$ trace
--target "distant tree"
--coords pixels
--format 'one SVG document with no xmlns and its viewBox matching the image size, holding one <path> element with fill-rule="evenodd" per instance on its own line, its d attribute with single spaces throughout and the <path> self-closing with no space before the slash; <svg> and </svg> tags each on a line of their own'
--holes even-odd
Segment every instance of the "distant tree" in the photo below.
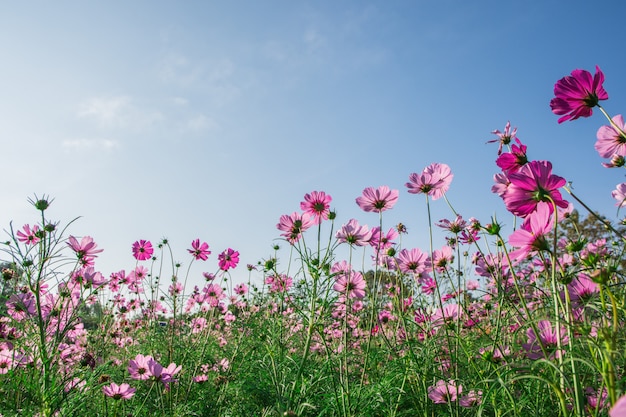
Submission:
<svg viewBox="0 0 626 417">
<path fill-rule="evenodd" d="M 564 237 L 573 242 L 584 238 L 588 242 L 594 242 L 600 239 L 605 239 L 609 242 L 618 241 L 622 239 L 626 234 L 626 227 L 622 224 L 613 224 L 607 217 L 596 212 L 595 215 L 590 214 L 581 218 L 580 214 L 577 210 L 573 210 L 571 214 L 559 225 L 560 231 L 560 237 Z"/>
</svg>

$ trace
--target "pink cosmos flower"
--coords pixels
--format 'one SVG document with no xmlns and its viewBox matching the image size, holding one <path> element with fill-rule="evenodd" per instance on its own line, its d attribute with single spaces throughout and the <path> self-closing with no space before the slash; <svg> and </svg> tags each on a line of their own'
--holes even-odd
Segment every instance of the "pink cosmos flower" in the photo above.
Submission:
<svg viewBox="0 0 626 417">
<path fill-rule="evenodd" d="M 501 197 L 505 194 L 507 190 L 510 185 L 510 181 L 506 173 L 502 172 L 494 175 L 494 184 L 491 189 L 491 191 Z"/>
<path fill-rule="evenodd" d="M 248 288 L 246 284 L 242 283 L 241 283 L 236 286 L 235 286 L 234 290 L 235 294 L 242 296 L 248 293 Z"/>
<path fill-rule="evenodd" d="M 502 196 L 507 209 L 516 216 L 524 217 L 534 211 L 540 202 L 554 202 L 558 207 L 565 208 L 568 206 L 568 202 L 563 199 L 558 189 L 566 184 L 566 180 L 559 176 L 552 174 L 552 164 L 548 161 L 531 161 L 521 167 L 518 171 L 508 174 L 508 178 L 511 183 Z M 552 210 L 552 203 L 549 208 Z"/>
<path fill-rule="evenodd" d="M 435 385 L 428 388 L 428 396 L 434 403 L 439 404 L 446 404 L 457 400 L 458 395 L 462 393 L 462 386 L 457 386 L 454 381 L 450 381 L 446 382 L 440 379 Z"/>
<path fill-rule="evenodd" d="M 427 261 L 427 266 L 439 272 L 444 272 L 448 266 L 452 263 L 454 258 L 452 248 L 449 246 L 444 246 L 439 250 L 434 250 L 432 256 L 432 260 Z"/>
<path fill-rule="evenodd" d="M 340 294 L 349 298 L 363 299 L 365 296 L 366 281 L 361 273 L 354 271 L 350 271 L 350 272 L 337 275 L 335 283 L 332 288 Z"/>
<path fill-rule="evenodd" d="M 612 192 L 612 197 L 616 200 L 617 200 L 616 206 L 621 207 L 622 207 L 626 206 L 626 183 L 622 183 L 617 185 L 615 190 L 613 191 Z"/>
<path fill-rule="evenodd" d="M 370 237 L 369 243 L 373 248 L 378 249 L 385 250 L 391 248 L 395 244 L 394 240 L 399 236 L 398 232 L 396 228 L 390 228 L 385 236 L 383 235 L 381 230 L 379 226 L 372 228 L 371 239 Z"/>
<path fill-rule="evenodd" d="M 207 285 L 202 289 L 203 295 L 200 301 L 208 303 L 212 307 L 217 307 L 222 299 L 226 298 L 222 288 L 217 284 L 212 283 Z"/>
<path fill-rule="evenodd" d="M 351 245 L 358 246 L 365 246 L 371 238 L 371 232 L 366 225 L 361 226 L 356 219 L 350 219 L 347 224 L 345 224 L 337 231 L 336 236 L 337 240 L 342 243 L 347 243 Z"/>
<path fill-rule="evenodd" d="M 207 320 L 203 317 L 197 317 L 193 319 L 192 319 L 191 323 L 192 333 L 195 334 L 202 332 L 207 326 Z"/>
<path fill-rule="evenodd" d="M 206 261 L 211 253 L 209 249 L 209 245 L 204 241 L 201 245 L 199 239 L 196 239 L 191 243 L 192 249 L 188 249 L 188 252 L 194 256 L 195 260 L 199 260 Z"/>
<path fill-rule="evenodd" d="M 218 264 L 221 270 L 226 271 L 232 268 L 235 268 L 239 262 L 239 252 L 229 248 L 218 255 Z"/>
<path fill-rule="evenodd" d="M 269 292 L 272 293 L 282 292 L 286 292 L 290 289 L 293 284 L 293 279 L 285 274 L 278 275 L 271 275 L 265 278 L 265 284 L 269 285 Z"/>
<path fill-rule="evenodd" d="M 626 128 L 622 115 L 615 115 L 612 119 L 617 128 L 612 125 L 606 125 L 599 128 L 597 132 L 597 140 L 594 147 L 602 158 L 610 158 L 616 155 L 622 157 L 626 156 L 626 135 L 624 131 Z"/>
<path fill-rule="evenodd" d="M 610 168 L 621 167 L 625 165 L 626 163 L 626 159 L 624 156 L 618 155 L 613 155 L 610 160 L 609 162 L 603 162 L 602 165 L 606 168 Z"/>
<path fill-rule="evenodd" d="M 450 167 L 448 165 L 439 163 L 433 163 L 428 166 L 420 173 L 412 173 L 409 177 L 409 182 L 405 184 L 409 193 L 416 194 L 423 193 L 431 196 L 434 201 L 442 197 L 448 190 L 453 178 Z"/>
<path fill-rule="evenodd" d="M 573 70 L 570 76 L 566 76 L 555 83 L 554 90 L 555 97 L 551 100 L 550 105 L 553 112 L 557 115 L 565 115 L 558 119 L 558 124 L 568 120 L 574 120 L 580 117 L 588 117 L 592 115 L 592 108 L 598 105 L 599 101 L 608 99 L 608 95 L 601 84 L 604 82 L 604 75 L 598 66 L 596 66 L 596 72 L 593 77 L 588 71 L 579 69 Z"/>
<path fill-rule="evenodd" d="M 327 220 L 330 213 L 330 203 L 332 200 L 331 196 L 326 194 L 322 191 L 314 191 L 304 196 L 304 201 L 300 203 L 301 210 L 308 214 L 312 217 L 315 224 L 320 224 L 322 220 Z"/>
<path fill-rule="evenodd" d="M 388 186 L 381 186 L 376 189 L 369 187 L 364 189 L 362 195 L 356 199 L 357 205 L 363 210 L 367 212 L 374 212 L 378 213 L 392 208 L 398 200 L 399 194 L 399 190 L 390 190 Z"/>
<path fill-rule="evenodd" d="M 609 413 L 609 417 L 626 417 L 626 395 L 623 395 L 623 396 L 619 398 L 610 410 Z"/>
<path fill-rule="evenodd" d="M 295 244 L 301 237 L 303 232 L 310 228 L 314 223 L 311 217 L 308 213 L 299 213 L 295 212 L 290 215 L 282 215 L 277 226 L 278 229 L 285 232 L 280 235 L 284 237 L 292 244 Z"/>
<path fill-rule="evenodd" d="M 399 252 L 397 256 L 397 260 L 398 266 L 401 272 L 406 273 L 413 273 L 418 274 L 426 270 L 427 265 L 428 261 L 428 256 L 419 249 L 417 247 L 412 249 L 403 249 Z"/>
<path fill-rule="evenodd" d="M 113 398 L 114 400 L 118 400 L 122 399 L 126 400 L 131 398 L 134 396 L 136 389 L 131 388 L 129 384 L 125 383 L 118 385 L 116 383 L 112 383 L 109 385 L 103 387 L 103 393 L 107 396 Z"/>
<path fill-rule="evenodd" d="M 529 214 L 520 228 L 516 230 L 509 236 L 509 245 L 520 249 L 510 252 L 511 259 L 518 261 L 525 259 L 530 254 L 550 249 L 545 236 L 551 232 L 553 225 L 552 217 L 550 211 L 550 205 L 547 203 L 542 203 L 537 206 L 537 210 Z"/>
<path fill-rule="evenodd" d="M 468 394 L 462 397 L 459 401 L 459 405 L 462 407 L 466 408 L 470 408 L 477 405 L 480 405 L 482 400 L 482 391 L 479 391 L 471 390 Z"/>
<path fill-rule="evenodd" d="M 508 120 L 505 126 L 504 133 L 496 129 L 490 133 L 497 135 L 498 139 L 487 141 L 487 143 L 494 143 L 499 142 L 498 154 L 499 156 L 502 152 L 503 145 L 509 145 L 512 140 L 516 138 L 517 128 L 515 127 L 511 132 L 511 125 Z"/>
<path fill-rule="evenodd" d="M 553 356 L 562 354 L 562 352 L 557 352 L 556 349 L 558 341 L 556 329 L 554 328 L 549 320 L 542 320 L 537 323 L 537 328 L 539 332 L 539 336 L 537 337 L 533 329 L 529 328 L 527 331 L 527 342 L 521 346 L 527 351 L 528 358 L 533 360 L 545 357 L 543 355 L 542 347 Z M 561 327 L 560 332 L 562 345 L 566 345 L 569 341 L 565 327 Z"/>
<path fill-rule="evenodd" d="M 594 282 L 588 275 L 583 273 L 579 273 L 567 286 L 573 301 L 579 304 L 583 304 L 588 301 L 596 294 L 599 292 L 599 288 L 598 284 Z"/>
<path fill-rule="evenodd" d="M 39 226 L 35 225 L 31 228 L 29 224 L 23 226 L 23 228 L 17 232 L 17 240 L 27 245 L 33 245 L 37 244 L 40 240 L 38 236 Z"/>
<path fill-rule="evenodd" d="M 96 249 L 97 245 L 94 241 L 92 237 L 88 236 L 83 237 L 80 242 L 73 236 L 69 236 L 67 244 L 75 252 L 80 263 L 85 266 L 92 266 L 95 258 L 97 254 L 103 251 L 103 249 Z"/>
<path fill-rule="evenodd" d="M 511 152 L 503 153 L 497 158 L 496 163 L 504 172 L 509 173 L 518 171 L 520 168 L 528 162 L 526 151 L 528 146 L 522 144 L 520 140 L 516 138 L 516 144 L 511 146 Z"/>
<path fill-rule="evenodd" d="M 145 356 L 141 354 L 137 354 L 135 358 L 130 360 L 129 364 L 127 369 L 129 373 L 131 378 L 138 380 L 145 380 L 149 379 L 152 375 L 150 371 L 150 363 L 154 362 L 154 358 L 149 355 Z"/>
<path fill-rule="evenodd" d="M 133 256 L 139 261 L 143 261 L 151 258 L 154 251 L 151 242 L 144 240 L 140 240 L 133 243 L 132 248 Z"/>
<path fill-rule="evenodd" d="M 0 350 L 0 374 L 7 374 L 14 366 L 14 362 L 13 358 L 14 354 L 11 350 Z"/>
</svg>

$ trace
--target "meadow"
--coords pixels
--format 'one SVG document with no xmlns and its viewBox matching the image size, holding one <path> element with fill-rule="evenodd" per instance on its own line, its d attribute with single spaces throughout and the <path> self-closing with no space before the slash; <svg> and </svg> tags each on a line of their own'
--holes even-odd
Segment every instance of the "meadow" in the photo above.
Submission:
<svg viewBox="0 0 626 417">
<path fill-rule="evenodd" d="M 406 248 L 401 239 L 408 232 L 402 224 L 386 225 L 385 212 L 394 209 L 401 191 L 384 186 L 366 187 L 354 202 L 376 222 L 370 226 L 353 219 L 340 219 L 331 209 L 332 197 L 321 190 L 304 194 L 300 211 L 280 216 L 276 229 L 290 255 L 280 260 L 277 253 L 255 265 L 239 265 L 239 253 L 232 247 L 215 254 L 209 244 L 198 239 L 188 244 L 186 266 L 175 262 L 173 242 L 138 240 L 129 246 L 129 258 L 136 267 L 104 276 L 96 267 L 101 249 L 91 236 L 73 236 L 71 223 L 47 218 L 52 197 L 32 196 L 33 223 L 8 226 L 1 248 L 0 367 L 0 413 L 4 416 L 514 416 L 626 416 L 624 358 L 626 305 L 625 274 L 626 222 L 601 216 L 573 193 L 566 180 L 554 173 L 550 161 L 530 159 L 510 122 L 501 130 L 492 131 L 497 173 L 489 186 L 518 224 L 507 234 L 495 218 L 484 220 L 459 216 L 445 195 L 454 180 L 452 168 L 437 162 L 408 175 L 405 192 L 414 194 L 414 203 L 427 205 L 430 243 L 428 248 Z M 608 99 L 600 68 L 593 73 L 578 69 L 556 82 L 551 107 L 561 124 L 600 113 L 608 120 L 598 129 L 596 147 L 607 169 L 625 166 L 626 128 L 621 114 L 611 117 L 599 103 Z M 191 266 L 202 262 L 204 286 L 188 286 Z M 451 215 L 446 219 L 430 219 L 430 204 L 448 204 Z M 250 281 L 234 285 L 231 274 L 235 268 L 248 268 Z M 610 191 L 619 207 L 626 205 L 625 182 Z M 444 234 L 446 245 L 436 248 L 432 243 L 436 234 Z"/>
</svg>

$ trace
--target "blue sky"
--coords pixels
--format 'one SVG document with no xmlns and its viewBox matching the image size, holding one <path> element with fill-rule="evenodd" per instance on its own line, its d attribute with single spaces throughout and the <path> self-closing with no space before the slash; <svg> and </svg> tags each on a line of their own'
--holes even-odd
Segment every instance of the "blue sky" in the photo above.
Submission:
<svg viewBox="0 0 626 417">
<path fill-rule="evenodd" d="M 447 198 L 466 219 L 473 216 L 486 223 L 494 213 L 505 223 L 512 224 L 499 198 L 491 193 L 497 146 L 484 143 L 510 119 L 533 159 L 550 159 L 556 173 L 573 182 L 574 190 L 594 208 L 612 217 L 616 212 L 610 191 L 625 178 L 621 171 L 604 169 L 594 147 L 596 130 L 606 122 L 598 112 L 592 118 L 559 125 L 549 106 L 555 81 L 579 67 L 592 71 L 597 64 L 604 70 L 609 101 L 603 104 L 612 115 L 626 108 L 622 24 L 626 3 L 606 2 L 606 8 L 590 7 L 587 1 L 465 1 L 414 1 L 377 2 L 359 1 L 205 1 L 12 2 L 4 5 L 0 18 L 0 132 L 3 200 L 0 221 L 4 228 L 35 222 L 37 216 L 26 200 L 35 193 L 56 198 L 49 215 L 62 222 L 83 216 L 70 230 L 75 236 L 91 235 L 104 250 L 96 265 L 104 274 L 134 267 L 129 248 L 136 239 L 170 239 L 179 261 L 188 262 L 186 250 L 195 237 L 208 242 L 214 253 L 203 270 L 214 270 L 217 253 L 230 246 L 240 251 L 242 265 L 236 279 L 247 276 L 242 267 L 270 256 L 279 217 L 297 210 L 305 193 L 319 189 L 331 194 L 340 225 L 352 218 L 375 226 L 377 215 L 361 212 L 353 201 L 365 187 L 384 185 L 401 190 L 397 207 L 384 215 L 386 227 L 401 221 L 410 229 L 403 245 L 425 247 L 428 232 L 424 199 L 406 192 L 407 176 L 433 162 L 447 163 L 456 174 Z M 444 201 L 433 203 L 434 219 L 452 216 Z"/>
</svg>

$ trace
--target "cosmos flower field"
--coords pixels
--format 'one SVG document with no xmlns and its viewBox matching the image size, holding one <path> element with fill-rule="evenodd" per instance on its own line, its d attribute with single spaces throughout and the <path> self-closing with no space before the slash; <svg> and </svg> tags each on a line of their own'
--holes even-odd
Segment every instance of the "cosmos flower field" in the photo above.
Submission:
<svg viewBox="0 0 626 417">
<path fill-rule="evenodd" d="M 289 250 L 288 258 L 269 257 L 255 265 L 240 265 L 238 251 L 231 247 L 217 253 L 200 238 L 189 243 L 185 268 L 173 261 L 171 242 L 139 240 L 129 245 L 129 257 L 135 268 L 105 275 L 98 271 L 98 255 L 103 250 L 91 236 L 72 236 L 72 226 L 47 217 L 53 198 L 33 196 L 33 223 L 9 226 L 0 254 L 2 292 L 0 304 L 0 412 L 5 416 L 626 416 L 625 341 L 626 295 L 624 284 L 625 222 L 598 215 L 572 192 L 550 161 L 530 159 L 516 129 L 508 121 L 502 131 L 493 130 L 494 183 L 488 185 L 517 222 L 518 228 L 507 234 L 495 219 L 465 218 L 455 212 L 445 194 L 454 183 L 453 169 L 444 163 L 434 163 L 408 176 L 404 191 L 382 185 L 365 188 L 354 202 L 375 221 L 371 224 L 337 217 L 331 209 L 333 198 L 322 190 L 305 193 L 298 212 L 279 216 L 276 230 Z M 610 98 L 603 87 L 604 75 L 598 66 L 593 73 L 578 69 L 556 82 L 550 107 L 560 123 L 601 114 L 607 124 L 599 126 L 595 146 L 607 169 L 625 166 L 626 128 L 622 115 L 610 116 L 600 103 Z M 430 240 L 443 233 L 447 243 L 442 247 L 410 248 L 401 245 L 406 227 L 386 224 L 386 211 L 393 210 L 402 191 L 427 204 Z M 430 204 L 448 203 L 451 217 L 431 221 Z M 191 264 L 203 264 L 203 287 L 188 285 Z M 626 206 L 625 182 L 609 190 L 619 207 Z M 246 268 L 255 279 L 233 285 L 231 273 Z"/>
</svg>

